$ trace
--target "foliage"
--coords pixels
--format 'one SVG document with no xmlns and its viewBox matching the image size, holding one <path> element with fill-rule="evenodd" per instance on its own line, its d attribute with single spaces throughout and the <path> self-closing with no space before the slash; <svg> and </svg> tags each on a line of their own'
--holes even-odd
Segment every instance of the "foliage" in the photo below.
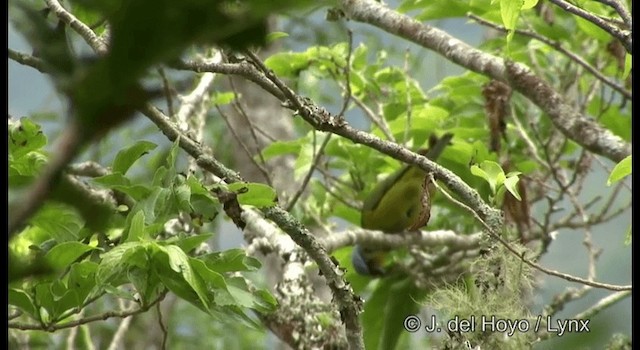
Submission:
<svg viewBox="0 0 640 350">
<path fill-rule="evenodd" d="M 291 346 L 315 345 L 345 334 L 328 330 L 348 322 L 336 294 L 322 313 L 295 315 L 294 320 L 271 317 L 318 306 L 295 269 L 274 277 L 257 256 L 280 253 L 278 264 L 302 263 L 325 252 L 277 249 L 281 237 L 249 231 L 244 210 L 283 207 L 308 228 L 329 232 L 360 225 L 360 205 L 377 183 L 400 167 L 399 146 L 416 151 L 429 146 L 431 136 L 452 133 L 454 138 L 437 161 L 457 179 L 438 177 L 427 231 L 452 230 L 462 242 L 476 232 L 487 232 L 488 225 L 450 185 L 458 180 L 476 192 L 479 199 L 504 212 L 505 225 L 470 248 L 438 243 L 422 247 L 415 243 L 386 255 L 390 273 L 378 279 L 354 274 L 348 245 L 331 252 L 356 300 L 364 299 L 361 321 L 366 349 L 417 347 L 455 347 L 466 342 L 482 348 L 528 348 L 550 335 L 522 332 L 507 338 L 504 332 L 476 332 L 408 337 L 406 317 L 429 313 L 441 320 L 492 315 L 500 319 L 535 321 L 535 313 L 556 318 L 566 304 L 583 297 L 590 287 L 578 292 L 568 289 L 537 311 L 531 298 L 537 291 L 532 268 L 522 258 L 542 265 L 559 231 L 582 229 L 591 278 L 600 252 L 593 245 L 591 232 L 627 212 L 622 189 L 631 173 L 631 156 L 605 166 L 610 178 L 600 181 L 597 194 L 584 190 L 595 175 L 593 154 L 572 133 L 579 127 L 560 128 L 528 94 L 513 92 L 508 83 L 471 70 L 444 77 L 426 90 L 424 76 L 437 76 L 412 53 L 383 48 L 370 37 L 359 41 L 341 34 L 326 44 L 295 45 L 293 33 L 269 30 L 267 17 L 285 12 L 289 21 L 310 2 L 282 1 L 91 2 L 76 0 L 64 5 L 91 34 L 65 23 L 53 8 L 43 11 L 31 2 L 10 1 L 11 21 L 33 48 L 32 61 L 9 56 L 48 74 L 69 107 L 67 119 L 53 112 L 50 118 L 63 127 L 62 148 L 49 144 L 51 136 L 34 115 L 8 120 L 8 165 L 10 218 L 31 197 L 29 190 L 45 183 L 38 209 L 9 236 L 9 299 L 12 342 L 18 343 L 28 329 L 27 344 L 94 346 L 117 336 L 112 323 L 96 321 L 144 314 L 163 330 L 162 347 L 207 346 L 242 348 L 264 344 L 266 328 Z M 544 1 L 430 1 L 402 0 L 395 9 L 420 21 L 451 20 L 470 14 L 505 33 L 486 37 L 476 46 L 484 53 L 524 64 L 562 95 L 571 107 L 619 139 L 621 144 L 631 140 L 630 56 L 619 41 L 588 18 L 580 17 Z M 227 86 L 209 85 L 201 110 L 185 121 L 172 111 L 173 96 L 197 91 L 207 65 L 189 66 L 191 62 L 210 64 L 217 75 L 241 76 L 261 86 L 267 99 L 289 99 L 273 77 L 286 84 L 300 100 L 397 147 L 385 155 L 376 149 L 379 139 L 366 143 L 320 131 L 308 125 L 298 109 L 257 125 L 248 119 L 267 110 L 258 105 L 244 112 L 252 98 L 231 83 Z M 225 112 L 240 111 L 251 142 L 240 143 L 267 181 L 243 181 L 218 161 L 231 155 L 223 137 L 233 128 Z M 231 219 L 252 249 L 211 249 L 222 235 L 221 219 Z M 293 186 L 284 191 L 274 185 L 274 164 L 287 158 Z M 270 72 L 260 74 L 259 65 L 244 51 L 270 44 L 281 45 L 263 61 Z M 616 18 L 620 14 L 601 1 L 577 4 L 597 18 Z M 143 134 L 138 111 L 149 117 L 149 108 L 163 113 L 167 126 L 158 121 Z M 291 124 L 296 135 L 287 139 L 269 136 L 271 124 Z M 163 323 L 161 307 L 168 295 L 179 298 L 169 322 Z M 209 154 L 200 134 L 215 129 L 216 149 Z M 331 20 L 342 23 L 340 6 L 332 3 Z M 220 50 L 223 64 L 201 57 Z M 107 148 L 106 157 L 92 155 L 90 146 Z M 631 239 L 630 227 L 626 237 L 612 234 L 610 240 L 622 243 Z M 90 46 L 96 54 L 86 56 L 79 42 Z M 163 70 L 188 70 L 172 77 Z M 141 347 L 143 343 L 129 339 L 128 347 Z M 298 298 L 307 308 L 287 304 Z M 167 111 L 160 111 L 159 98 L 167 102 Z M 72 328 L 63 341 L 59 333 Z M 593 205 L 606 196 L 606 205 Z M 246 337 L 232 337 L 249 329 Z M 311 238 L 325 243 L 319 233 Z M 192 102 L 179 98 L 182 107 Z M 81 158 L 92 162 L 72 163 Z"/>
</svg>

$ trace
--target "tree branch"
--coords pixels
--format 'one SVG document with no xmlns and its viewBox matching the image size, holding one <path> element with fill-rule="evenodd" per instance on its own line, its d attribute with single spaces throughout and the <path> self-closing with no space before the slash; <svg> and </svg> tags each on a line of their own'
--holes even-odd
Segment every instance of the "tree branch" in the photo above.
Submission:
<svg viewBox="0 0 640 350">
<path fill-rule="evenodd" d="M 566 1 L 562 0 L 548 0 L 568 12 L 572 13 L 594 24 L 610 34 L 621 42 L 627 51 L 627 52 L 632 53 L 632 40 L 631 31 L 624 31 L 601 18 Z"/>
<path fill-rule="evenodd" d="M 574 53 L 566 49 L 557 41 L 551 40 L 534 32 L 527 30 L 521 30 L 517 29 L 513 32 L 517 34 L 533 38 L 548 45 L 553 48 L 562 53 L 581 66 L 604 83 L 620 93 L 626 98 L 631 99 L 632 95 L 630 91 L 626 90 L 623 86 L 619 84 L 603 74 L 595 67 L 594 67 L 581 57 Z M 490 27 L 496 30 L 506 33 L 507 29 L 503 26 L 488 21 L 474 14 L 469 13 L 467 16 L 477 22 Z"/>
<path fill-rule="evenodd" d="M 452 251 L 475 249 L 479 248 L 482 236 L 481 232 L 475 233 L 468 235 L 461 235 L 449 230 L 431 231 L 422 231 L 390 234 L 379 231 L 360 229 L 355 229 L 342 232 L 335 233 L 320 241 L 328 252 L 332 252 L 340 248 L 357 244 L 365 244 L 374 248 L 389 249 L 396 249 L 414 245 L 425 247 L 446 246 Z"/>
<path fill-rule="evenodd" d="M 100 37 L 95 34 L 91 28 L 79 20 L 69 12 L 63 8 L 59 1 L 55 0 L 45 0 L 47 5 L 55 14 L 59 19 L 65 23 L 82 37 L 92 48 L 97 54 L 101 56 L 107 53 L 107 45 Z"/>
<path fill-rule="evenodd" d="M 508 83 L 517 91 L 530 100 L 549 116 L 553 124 L 566 136 L 590 151 L 604 156 L 616 162 L 631 154 L 631 145 L 594 121 L 582 115 L 566 102 L 561 94 L 557 92 L 545 81 L 537 76 L 528 68 L 521 64 L 507 61 L 501 58 L 476 49 L 440 30 L 417 21 L 406 15 L 400 14 L 377 2 L 369 0 L 341 0 L 343 10 L 350 19 L 372 25 L 434 51 L 455 63 L 474 72 Z"/>
</svg>

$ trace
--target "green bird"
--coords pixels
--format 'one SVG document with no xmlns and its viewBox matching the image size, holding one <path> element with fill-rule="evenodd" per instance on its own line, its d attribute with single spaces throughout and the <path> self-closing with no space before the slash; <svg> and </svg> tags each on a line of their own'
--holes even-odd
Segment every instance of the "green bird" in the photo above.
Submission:
<svg viewBox="0 0 640 350">
<path fill-rule="evenodd" d="M 388 233 L 397 233 L 409 230 L 413 231 L 425 226 L 429 222 L 431 207 L 431 199 L 436 188 L 430 182 L 430 178 L 426 172 L 415 166 L 405 165 L 378 184 L 364 201 L 361 213 L 361 227 L 365 229 L 378 230 Z M 385 251 L 371 249 L 356 245 L 352 253 L 352 263 L 356 272 L 362 275 L 380 276 L 386 272 L 383 267 Z M 432 135 L 429 141 L 429 149 L 417 151 L 433 161 L 437 160 L 444 149 L 450 142 L 453 135 L 448 133 L 439 138 Z"/>
</svg>

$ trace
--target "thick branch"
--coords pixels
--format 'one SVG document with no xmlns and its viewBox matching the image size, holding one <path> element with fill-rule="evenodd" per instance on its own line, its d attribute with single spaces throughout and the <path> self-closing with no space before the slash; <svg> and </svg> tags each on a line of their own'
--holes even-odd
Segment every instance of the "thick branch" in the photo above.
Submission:
<svg viewBox="0 0 640 350">
<path fill-rule="evenodd" d="M 387 234 L 380 231 L 376 231 L 361 229 L 356 229 L 347 231 L 336 233 L 324 239 L 322 243 L 327 251 L 331 252 L 340 248 L 348 246 L 352 246 L 358 243 L 364 243 L 378 248 L 395 249 L 414 245 L 418 245 L 422 247 L 447 246 L 452 252 L 462 250 L 475 249 L 479 248 L 482 236 L 481 232 L 468 235 L 460 235 L 448 230 L 411 232 L 392 234 Z"/>
<path fill-rule="evenodd" d="M 518 63 L 508 62 L 501 58 L 476 49 L 441 30 L 429 26 L 390 9 L 380 3 L 368 0 L 342 0 L 341 4 L 348 17 L 356 21 L 367 23 L 441 54 L 447 59 L 472 71 L 510 84 L 512 88 L 528 98 L 547 114 L 555 126 L 566 136 L 590 151 L 604 156 L 616 162 L 631 154 L 631 145 L 590 119 L 582 115 L 566 102 L 560 93 L 556 92 L 547 82 L 537 76 L 527 67 Z"/>
</svg>

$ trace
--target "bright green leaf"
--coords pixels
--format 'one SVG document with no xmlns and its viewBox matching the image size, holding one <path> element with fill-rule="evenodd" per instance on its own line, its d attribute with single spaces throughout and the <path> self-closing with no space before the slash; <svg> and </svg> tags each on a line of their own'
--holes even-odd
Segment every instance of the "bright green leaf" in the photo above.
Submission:
<svg viewBox="0 0 640 350">
<path fill-rule="evenodd" d="M 142 140 L 144 141 L 138 141 L 133 145 L 119 151 L 115 158 L 113 163 L 112 168 L 113 173 L 120 173 L 125 174 L 132 165 L 141 157 L 158 146 L 154 143 Z"/>
<path fill-rule="evenodd" d="M 492 192 L 495 196 L 497 188 L 503 184 L 506 178 L 504 173 L 502 169 L 498 163 L 491 161 L 485 160 L 479 166 L 475 165 L 475 164 L 471 166 L 470 170 L 473 175 L 484 178 L 489 184 Z"/>
<path fill-rule="evenodd" d="M 9 154 L 13 159 L 18 159 L 34 151 L 38 151 L 47 144 L 47 139 L 41 129 L 40 125 L 35 123 L 26 117 L 22 117 L 19 121 L 9 121 L 9 138 L 8 142 Z"/>
<path fill-rule="evenodd" d="M 505 179 L 504 184 L 506 188 L 517 200 L 521 201 L 521 198 L 517 188 L 517 186 L 519 179 L 517 175 L 515 176 L 510 176 Z"/>
<path fill-rule="evenodd" d="M 235 93 L 233 92 L 217 92 L 212 96 L 211 101 L 211 103 L 215 105 L 226 105 L 232 102 L 236 97 Z"/>
<path fill-rule="evenodd" d="M 308 68 L 310 64 L 309 59 L 309 55 L 306 53 L 294 53 L 290 52 L 288 53 L 282 52 L 280 53 L 276 53 L 265 60 L 265 65 L 272 70 L 273 70 L 276 75 L 285 77 L 294 78 L 298 76 L 301 71 Z"/>
<path fill-rule="evenodd" d="M 631 155 L 629 155 L 619 162 L 613 169 L 607 181 L 607 187 L 619 181 L 623 178 L 631 174 L 632 170 Z"/>
<path fill-rule="evenodd" d="M 531 9 L 536 6 L 539 0 L 524 0 L 521 8 L 522 10 L 526 10 Z"/>
<path fill-rule="evenodd" d="M 189 258 L 182 249 L 177 246 L 170 245 L 165 247 L 165 250 L 169 257 L 169 263 L 171 268 L 182 275 L 182 276 L 198 295 L 203 303 L 207 307 L 209 306 L 206 290 L 203 286 L 202 283 L 197 274 L 195 274 L 191 265 L 190 266 Z"/>
<path fill-rule="evenodd" d="M 268 34 L 266 38 L 267 43 L 271 43 L 277 40 L 277 39 L 284 38 L 289 36 L 289 34 L 285 32 L 272 32 Z"/>
<path fill-rule="evenodd" d="M 631 71 L 632 65 L 632 55 L 627 52 L 625 55 L 625 60 L 624 69 L 622 77 L 623 80 L 626 80 L 628 77 Z"/>
<path fill-rule="evenodd" d="M 512 41 L 518 18 L 520 14 L 521 9 L 522 1 L 510 0 L 500 0 L 500 9 L 502 21 L 504 26 L 508 31 L 507 37 L 506 39 L 508 44 Z"/>
</svg>

